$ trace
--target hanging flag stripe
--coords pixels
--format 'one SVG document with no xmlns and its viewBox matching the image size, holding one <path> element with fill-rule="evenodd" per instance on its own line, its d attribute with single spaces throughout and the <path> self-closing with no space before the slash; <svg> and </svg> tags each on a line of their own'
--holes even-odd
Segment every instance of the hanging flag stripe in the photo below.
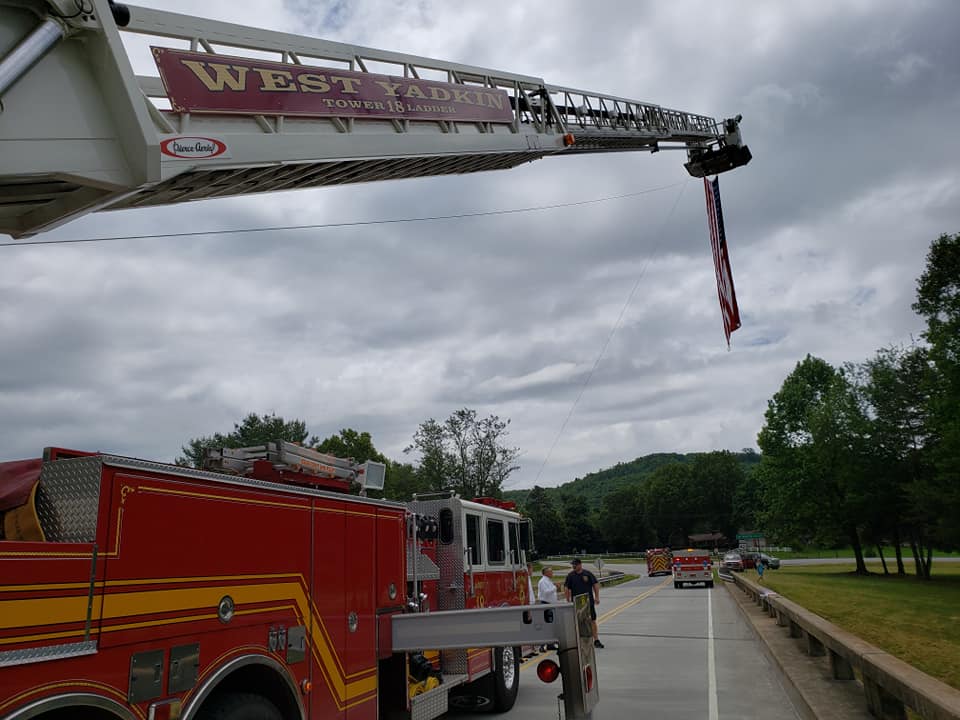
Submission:
<svg viewBox="0 0 960 720">
<path fill-rule="evenodd" d="M 718 297 L 723 321 L 725 336 L 729 348 L 730 334 L 741 326 L 724 230 L 718 178 L 711 181 L 704 177 L 704 182 L 709 230 L 717 283 Z"/>
</svg>

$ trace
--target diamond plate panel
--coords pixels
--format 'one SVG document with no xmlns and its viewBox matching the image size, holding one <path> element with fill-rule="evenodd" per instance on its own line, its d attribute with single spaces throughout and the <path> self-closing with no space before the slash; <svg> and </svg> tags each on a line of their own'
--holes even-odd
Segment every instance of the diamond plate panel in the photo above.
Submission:
<svg viewBox="0 0 960 720">
<path fill-rule="evenodd" d="M 448 708 L 448 700 L 450 691 L 467 681 L 467 675 L 453 675 L 443 674 L 443 683 L 438 687 L 411 699 L 411 720 L 431 720 L 447 712 Z"/>
<path fill-rule="evenodd" d="M 82 642 L 5 651 L 0 651 L 0 668 L 66 658 L 82 656 L 97 653 L 97 641 L 84 641 Z"/>
<path fill-rule="evenodd" d="M 439 567 L 439 596 L 437 600 L 439 610 L 465 610 L 465 585 L 464 544 L 465 530 L 461 501 L 457 498 L 442 498 L 438 499 L 417 501 L 410 504 L 410 509 L 420 514 L 438 517 L 442 509 L 448 509 L 452 511 L 454 538 L 450 544 L 438 543 L 437 556 Z M 467 650 L 443 650 L 441 654 L 443 671 L 452 674 L 468 674 Z"/>
<path fill-rule="evenodd" d="M 47 540 L 54 542 L 94 542 L 96 536 L 102 463 L 100 457 L 85 457 L 43 463 L 36 495 L 37 514 Z"/>
<path fill-rule="evenodd" d="M 421 581 L 426 580 L 438 580 L 440 577 L 440 569 L 432 560 L 421 553 L 417 553 L 417 579 Z M 413 567 L 413 559 L 414 551 L 412 547 L 408 545 L 406 550 L 407 560 L 407 580 L 412 582 L 414 578 Z"/>
</svg>

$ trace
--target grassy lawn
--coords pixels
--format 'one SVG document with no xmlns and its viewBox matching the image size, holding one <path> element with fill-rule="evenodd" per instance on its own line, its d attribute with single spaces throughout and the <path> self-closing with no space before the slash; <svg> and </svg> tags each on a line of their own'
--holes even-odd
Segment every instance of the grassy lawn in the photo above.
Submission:
<svg viewBox="0 0 960 720">
<path fill-rule="evenodd" d="M 814 548 L 789 551 L 771 551 L 768 553 L 781 559 L 809 559 L 832 558 L 855 558 L 851 547 L 834 549 L 820 549 Z M 888 564 L 895 566 L 896 562 L 894 548 L 884 547 L 884 555 Z M 937 557 L 959 557 L 960 553 L 935 550 L 933 554 L 935 567 Z M 903 548 L 904 563 L 909 565 L 908 569 L 912 569 L 914 561 L 909 548 Z M 865 548 L 866 561 L 876 560 L 879 564 L 879 557 L 873 557 L 877 554 L 873 548 Z"/>
<path fill-rule="evenodd" d="M 624 575 L 613 580 L 603 583 L 603 587 L 607 588 L 611 587 L 628 582 L 639 578 L 641 576 L 628 574 L 624 574 Z"/>
<path fill-rule="evenodd" d="M 788 566 L 765 573 L 764 585 L 860 637 L 954 687 L 960 689 L 960 565 L 955 563 L 933 564 L 933 579 L 927 583 L 910 576 L 904 578 L 879 576 L 859 577 L 850 574 L 855 567 L 851 561 L 850 565 L 810 566 Z M 872 571 L 883 573 L 879 561 L 867 564 Z M 749 570 L 746 576 L 755 581 L 757 575 Z"/>
</svg>

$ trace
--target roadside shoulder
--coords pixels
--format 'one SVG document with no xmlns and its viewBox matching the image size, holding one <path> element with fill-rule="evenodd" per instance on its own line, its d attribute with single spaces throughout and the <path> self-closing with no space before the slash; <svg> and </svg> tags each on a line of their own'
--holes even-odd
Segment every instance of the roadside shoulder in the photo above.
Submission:
<svg viewBox="0 0 960 720">
<path fill-rule="evenodd" d="M 798 639 L 790 637 L 786 630 L 771 619 L 767 612 L 748 595 L 729 582 L 722 582 L 752 629 L 761 641 L 760 645 L 781 677 L 784 687 L 801 716 L 810 720 L 872 720 L 872 716 L 867 709 L 863 697 L 863 690 L 857 682 L 835 680 L 827 657 L 812 657 L 803 652 Z"/>
</svg>

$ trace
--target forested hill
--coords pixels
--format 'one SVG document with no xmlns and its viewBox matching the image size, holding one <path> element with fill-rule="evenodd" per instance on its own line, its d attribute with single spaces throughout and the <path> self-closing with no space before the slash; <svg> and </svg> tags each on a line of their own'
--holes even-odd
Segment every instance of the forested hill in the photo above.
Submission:
<svg viewBox="0 0 960 720">
<path fill-rule="evenodd" d="M 637 458 L 631 461 L 618 463 L 613 467 L 597 471 L 558 486 L 545 488 L 548 496 L 559 503 L 560 497 L 566 495 L 577 497 L 586 507 L 588 511 L 599 510 L 604 497 L 609 493 L 624 487 L 640 485 L 653 472 L 660 467 L 676 463 L 689 463 L 703 453 L 678 454 L 674 453 L 656 453 Z M 753 452 L 733 453 L 747 474 L 760 461 L 760 454 Z M 503 496 L 505 500 L 513 500 L 522 505 L 529 493 L 529 489 L 504 491 Z"/>
</svg>

